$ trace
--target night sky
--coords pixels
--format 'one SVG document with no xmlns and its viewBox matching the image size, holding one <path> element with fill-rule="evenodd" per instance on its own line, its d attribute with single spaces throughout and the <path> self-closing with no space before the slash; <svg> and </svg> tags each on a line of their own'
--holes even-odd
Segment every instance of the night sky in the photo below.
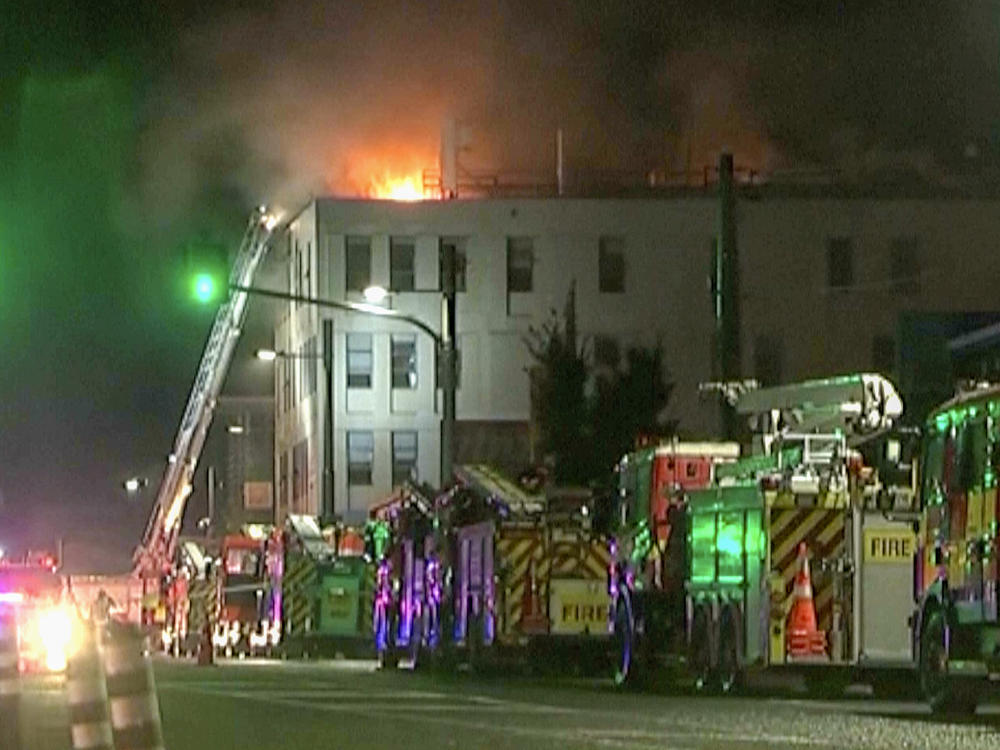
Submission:
<svg viewBox="0 0 1000 750">
<path fill-rule="evenodd" d="M 766 169 L 794 166 L 834 166 L 859 173 L 888 167 L 909 169 L 931 179 L 947 171 L 996 171 L 1000 161 L 1000 3 L 971 0 L 931 3 L 810 0 L 504 2 L 477 4 L 466 2 L 72 2 L 7 0 L 0 34 L 0 546 L 49 546 L 56 535 L 67 536 L 67 560 L 76 570 L 124 570 L 148 512 L 148 500 L 127 501 L 119 482 L 133 473 L 159 478 L 211 318 L 211 311 L 195 308 L 179 294 L 180 248 L 192 241 L 236 242 L 250 207 L 264 201 L 292 208 L 318 192 L 363 195 L 373 175 L 411 173 L 434 165 L 441 122 L 449 114 L 472 124 L 477 134 L 470 158 L 486 164 L 541 170 L 551 163 L 552 132 L 564 131 L 570 165 L 645 170 L 690 154 L 698 167 L 727 146 L 740 164 Z"/>
</svg>

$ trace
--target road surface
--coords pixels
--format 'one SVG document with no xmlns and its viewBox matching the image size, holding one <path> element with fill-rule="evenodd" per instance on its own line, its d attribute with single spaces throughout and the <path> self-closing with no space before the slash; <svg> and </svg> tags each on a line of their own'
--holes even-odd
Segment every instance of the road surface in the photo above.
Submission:
<svg viewBox="0 0 1000 750">
<path fill-rule="evenodd" d="M 410 672 L 378 673 L 367 662 L 305 663 L 242 662 L 205 668 L 187 664 L 157 662 L 156 670 L 167 750 L 367 750 L 377 748 L 523 750 L 542 748 L 625 750 L 717 749 L 722 750 L 851 748 L 905 750 L 957 748 L 1000 748 L 1000 706 L 981 706 L 976 717 L 961 721 L 935 720 L 921 704 L 875 700 L 871 698 L 823 700 L 757 694 L 734 697 L 620 693 L 601 681 L 514 678 L 496 679 L 468 674 L 447 677 Z M 30 750 L 68 750 L 65 707 L 60 678 L 33 678 L 25 680 L 24 714 Z"/>
</svg>

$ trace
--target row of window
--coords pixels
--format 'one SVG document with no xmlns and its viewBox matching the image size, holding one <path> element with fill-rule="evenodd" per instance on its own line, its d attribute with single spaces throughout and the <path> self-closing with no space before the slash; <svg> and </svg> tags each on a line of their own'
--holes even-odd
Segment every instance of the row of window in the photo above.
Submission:
<svg viewBox="0 0 1000 750">
<path fill-rule="evenodd" d="M 345 287 L 347 291 L 361 292 L 372 284 L 372 261 L 371 238 L 362 236 L 347 236 L 346 241 L 345 270 Z M 389 290 L 396 292 L 414 291 L 416 287 L 415 262 L 415 239 L 408 237 L 390 237 L 390 273 Z M 439 243 L 439 278 L 444 277 L 443 261 L 445 248 L 450 246 L 454 250 L 455 262 L 456 291 L 462 292 L 466 291 L 466 257 L 463 239 L 442 238 Z"/>
<path fill-rule="evenodd" d="M 374 435 L 373 431 L 348 431 L 347 436 L 348 480 L 349 486 L 371 486 L 375 458 Z M 417 433 L 410 431 L 394 431 L 391 435 L 391 473 L 393 486 L 397 486 L 407 481 L 417 481 L 418 477 L 417 469 L 418 447 Z"/>
<path fill-rule="evenodd" d="M 892 291 L 904 294 L 913 294 L 919 292 L 920 286 L 921 267 L 917 239 L 913 237 L 899 237 L 890 241 L 888 251 L 887 276 L 888 288 Z M 855 286 L 854 243 L 850 237 L 833 237 L 827 241 L 827 282 L 830 289 L 848 289 Z"/>
<path fill-rule="evenodd" d="M 532 292 L 534 287 L 533 273 L 535 262 L 534 239 L 530 237 L 511 237 L 507 239 L 506 256 L 507 291 L 513 293 Z M 601 293 L 624 293 L 626 267 L 624 253 L 624 238 L 615 236 L 600 237 L 598 244 L 598 286 Z M 346 240 L 345 286 L 348 291 L 362 291 L 371 285 L 372 254 L 370 237 L 348 236 Z M 415 239 L 406 237 L 390 237 L 390 291 L 402 292 L 415 290 Z M 443 276 L 444 247 L 451 246 L 455 254 L 456 291 L 465 292 L 467 264 L 464 240 L 443 238 L 439 244 L 439 279 Z"/>
<path fill-rule="evenodd" d="M 347 388 L 367 389 L 372 387 L 373 359 L 372 333 L 349 333 L 347 337 Z M 415 389 L 417 385 L 417 357 L 416 336 L 412 334 L 392 334 L 391 339 L 391 388 Z"/>
</svg>

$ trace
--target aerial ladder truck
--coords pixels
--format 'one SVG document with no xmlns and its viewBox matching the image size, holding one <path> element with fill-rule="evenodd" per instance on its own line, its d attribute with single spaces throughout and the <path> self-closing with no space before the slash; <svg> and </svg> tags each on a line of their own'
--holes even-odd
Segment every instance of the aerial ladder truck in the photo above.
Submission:
<svg viewBox="0 0 1000 750">
<path fill-rule="evenodd" d="M 148 625 L 159 619 L 168 620 L 161 604 L 164 581 L 172 575 L 186 503 L 192 491 L 192 481 L 212 420 L 217 401 L 226 376 L 246 317 L 249 297 L 245 289 L 251 286 L 256 273 L 266 254 L 278 221 L 265 207 L 259 207 L 250 217 L 231 271 L 229 280 L 230 292 L 217 311 L 157 493 L 142 539 L 133 556 L 133 575 L 141 581 L 143 593 L 142 622 Z"/>
</svg>

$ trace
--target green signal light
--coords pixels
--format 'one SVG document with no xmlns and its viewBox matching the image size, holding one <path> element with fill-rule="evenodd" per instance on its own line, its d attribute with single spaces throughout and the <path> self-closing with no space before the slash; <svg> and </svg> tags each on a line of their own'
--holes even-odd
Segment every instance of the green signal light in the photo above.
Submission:
<svg viewBox="0 0 1000 750">
<path fill-rule="evenodd" d="M 202 303 L 210 302 L 216 295 L 216 284 L 214 279 L 208 274 L 200 274 L 195 277 L 193 284 L 193 293 L 196 300 Z"/>
</svg>

